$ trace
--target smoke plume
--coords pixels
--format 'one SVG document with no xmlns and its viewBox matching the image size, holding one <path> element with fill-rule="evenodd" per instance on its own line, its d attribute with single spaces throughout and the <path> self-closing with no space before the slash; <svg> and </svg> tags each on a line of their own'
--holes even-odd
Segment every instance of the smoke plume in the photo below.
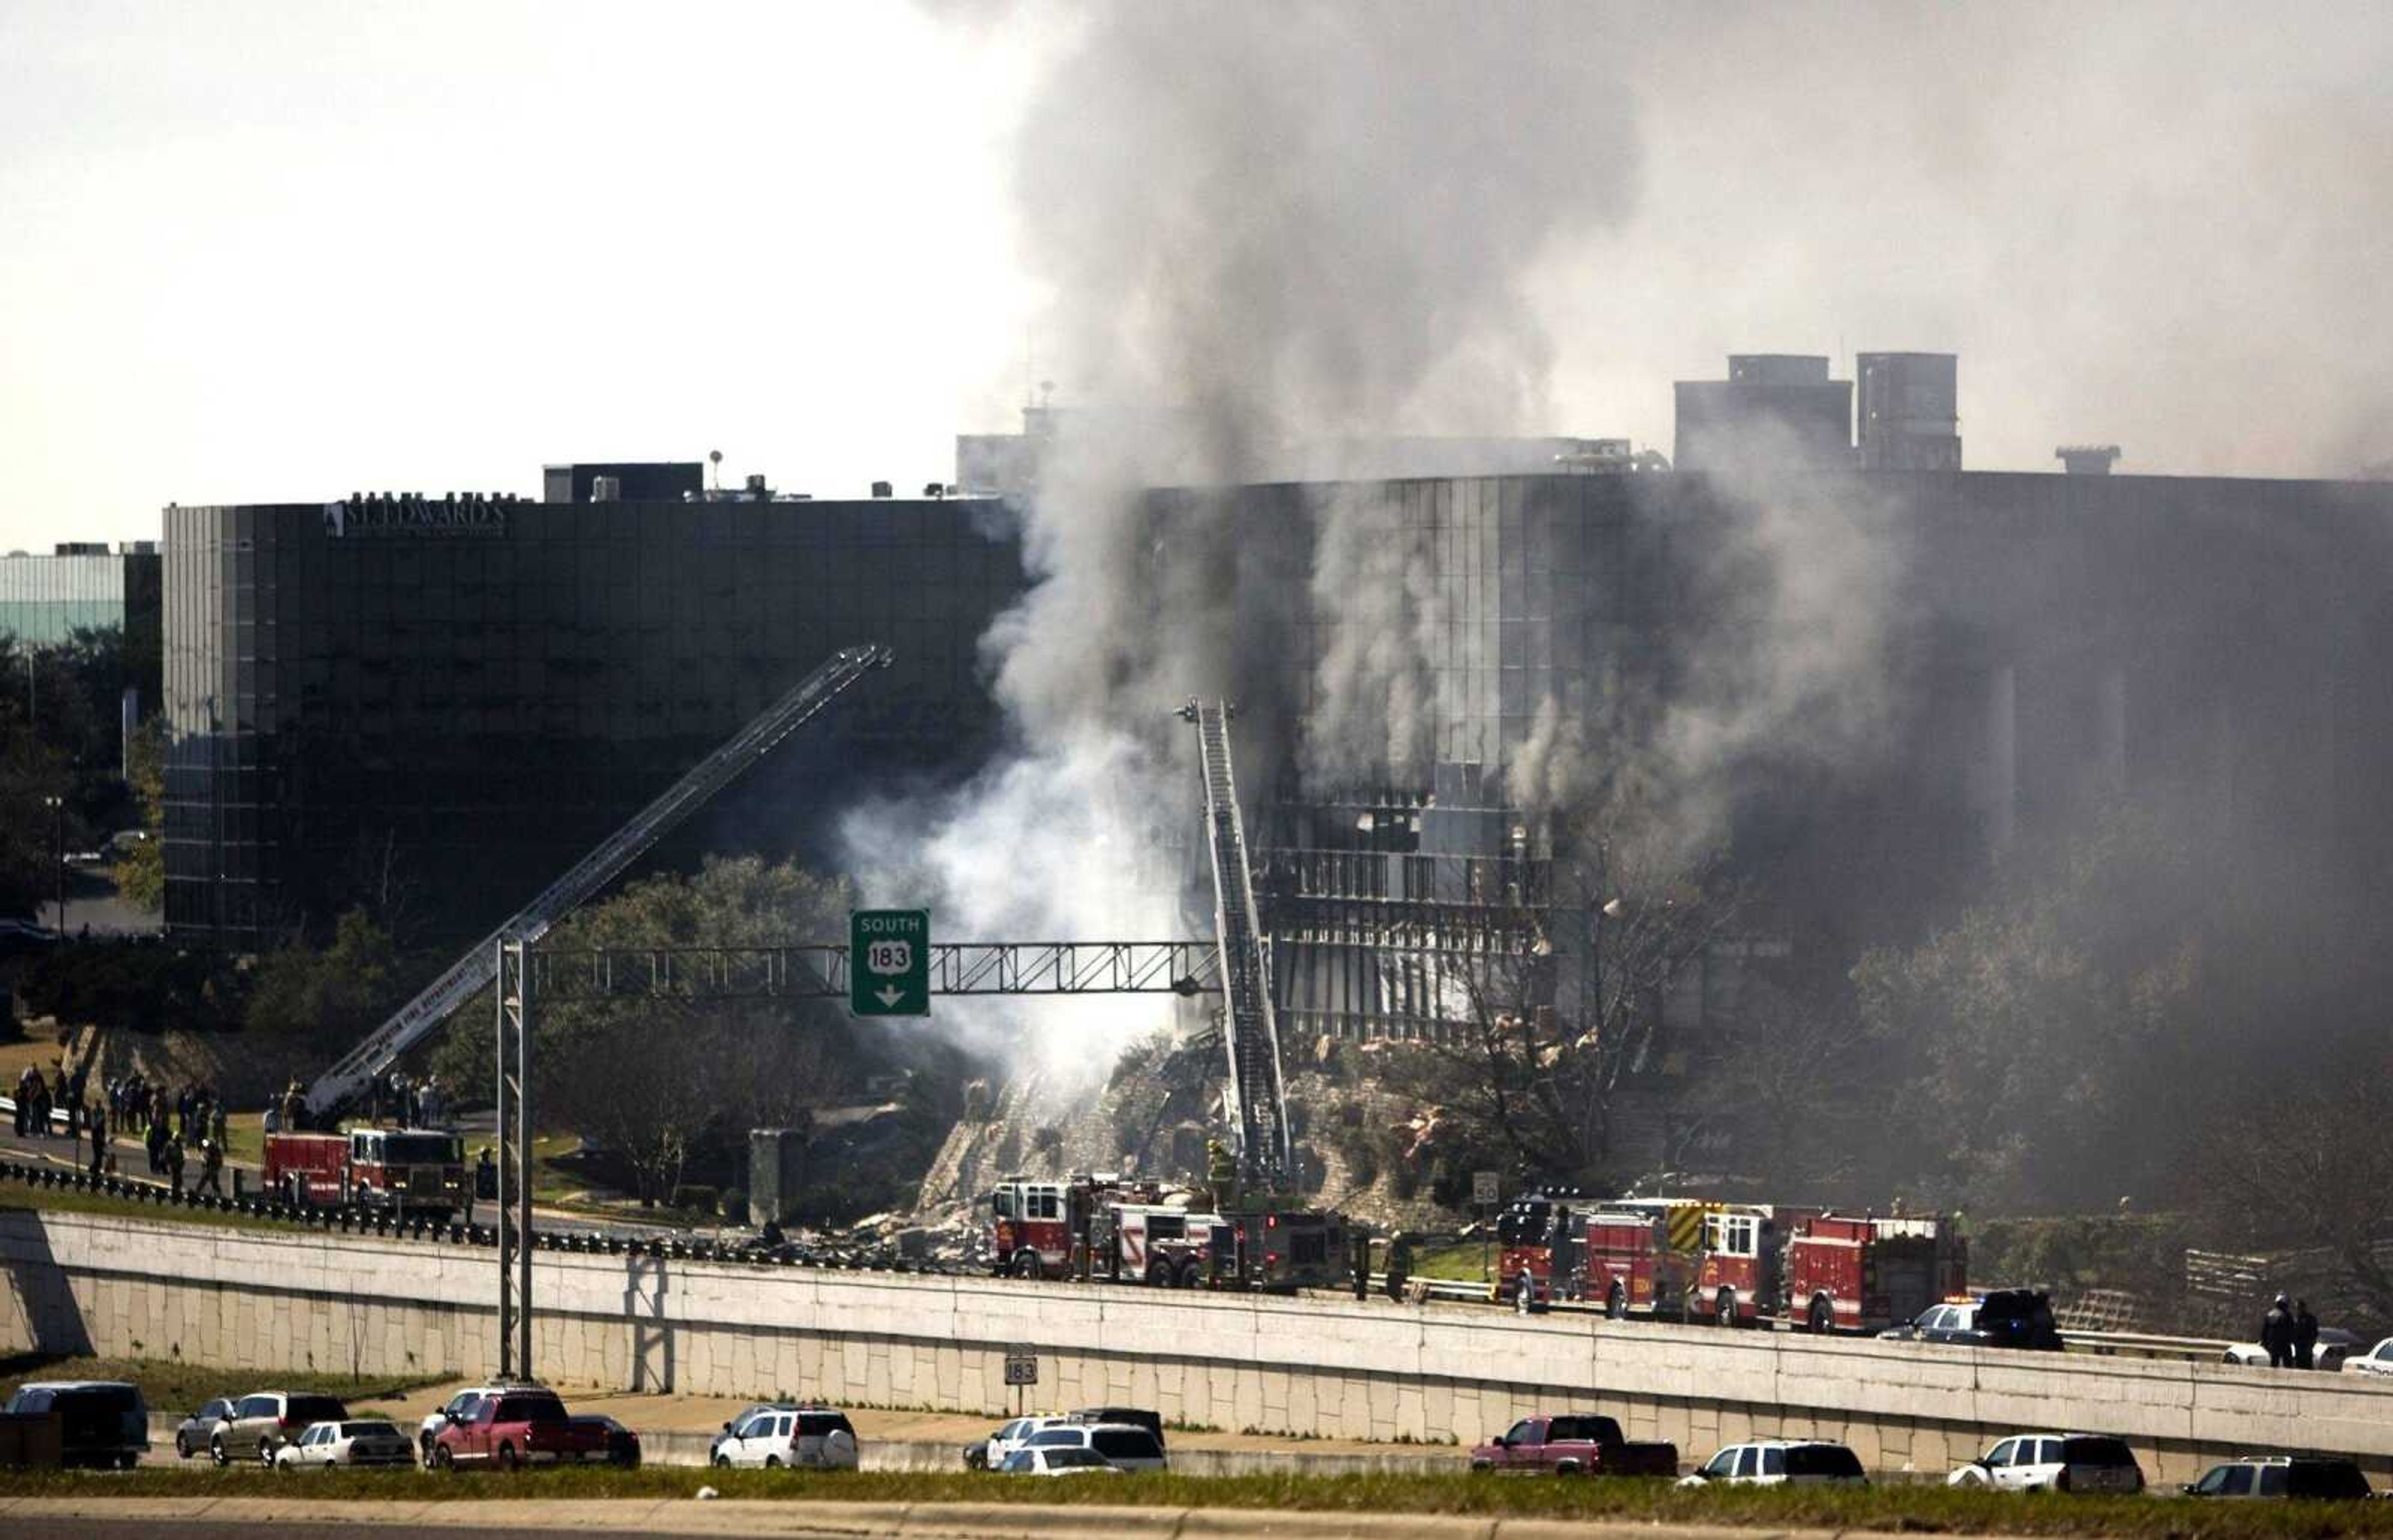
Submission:
<svg viewBox="0 0 2393 1540">
<path fill-rule="evenodd" d="M 1167 918 L 1117 880 L 1158 824 L 1193 829 L 1198 794 L 1186 732 L 1167 712 L 1193 693 L 1241 696 L 1241 767 L 1250 797 L 1299 728 L 1252 658 L 1285 671 L 1292 641 L 1257 591 L 1265 565 L 1298 550 L 1313 568 L 1290 575 L 1330 636 L 1313 691 L 1316 735 L 1301 752 L 1309 777 L 1349 780 L 1424 763 L 1434 698 L 1435 575 L 1419 542 L 1391 538 L 1384 504 L 1333 497 L 1291 513 L 1318 526 L 1311 543 L 1258 538 L 1200 496 L 1176 501 L 1167 529 L 1150 519 L 1145 488 L 1267 478 L 1293 447 L 1398 432 L 1510 433 L 1540 426 L 1554 347 L 1523 293 L 1523 278 L 1563 240 L 1614 221 L 1629 202 L 1637 160 L 1623 74 L 1629 39 L 1579 7 L 1513 4 L 1458 8 L 1236 5 L 1115 7 L 1071 18 L 1072 33 L 1028 103 L 1014 151 L 1022 257 L 1053 296 L 1037 332 L 1065 386 L 1066 410 L 1026 518 L 1032 591 L 987 637 L 984 650 L 1018 748 L 957 801 L 909 885 L 942 910 L 1032 936 L 1105 938 Z M 860 842 L 883 823 L 869 814 L 852 824 Z"/>
</svg>

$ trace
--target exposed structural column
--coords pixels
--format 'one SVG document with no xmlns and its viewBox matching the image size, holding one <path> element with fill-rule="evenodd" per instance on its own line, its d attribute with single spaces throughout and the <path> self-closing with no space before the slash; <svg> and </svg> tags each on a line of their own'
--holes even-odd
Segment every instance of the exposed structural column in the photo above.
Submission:
<svg viewBox="0 0 2393 1540">
<path fill-rule="evenodd" d="M 532 1143 L 528 1097 L 532 1021 L 532 990 L 525 940 L 503 936 L 496 944 L 496 1085 L 499 1377 L 533 1377 L 531 1344 Z"/>
</svg>

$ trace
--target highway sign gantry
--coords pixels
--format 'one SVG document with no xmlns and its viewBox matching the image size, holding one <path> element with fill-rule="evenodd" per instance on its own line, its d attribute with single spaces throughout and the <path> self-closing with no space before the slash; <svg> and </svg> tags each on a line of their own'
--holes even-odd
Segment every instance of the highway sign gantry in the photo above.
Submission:
<svg viewBox="0 0 2393 1540">
<path fill-rule="evenodd" d="M 924 1016 L 929 1013 L 931 943 L 927 910 L 852 910 L 849 962 L 850 1011 L 857 1017 Z"/>
</svg>

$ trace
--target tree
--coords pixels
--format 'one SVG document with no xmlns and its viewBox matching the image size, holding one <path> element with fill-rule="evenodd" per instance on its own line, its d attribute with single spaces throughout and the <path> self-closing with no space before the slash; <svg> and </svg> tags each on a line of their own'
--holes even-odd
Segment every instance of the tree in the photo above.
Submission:
<svg viewBox="0 0 2393 1540">
<path fill-rule="evenodd" d="M 1429 1049 L 1448 1113 L 1464 1122 L 1466 1141 L 1508 1150 L 1520 1171 L 1594 1185 L 1610 1181 L 1618 1101 L 1628 1081 L 1655 1066 L 1663 998 L 1689 967 L 1729 931 L 1742 907 L 1742 889 L 1726 876 L 1719 855 L 1685 855 L 1667 840 L 1641 829 L 1631 811 L 1616 804 L 1568 823 L 1558 840 L 1550 905 L 1516 901 L 1497 912 L 1488 929 L 1502 944 L 1459 969 L 1460 1021 Z"/>
<path fill-rule="evenodd" d="M 127 847 L 113 865 L 119 893 L 128 901 L 152 913 L 163 910 L 164 895 L 163 824 L 164 736 L 162 718 L 152 716 L 137 729 L 129 749 L 130 789 L 138 811 L 140 839 Z"/>
<path fill-rule="evenodd" d="M 295 1057 L 312 1058 L 347 1050 L 382 1022 L 400 999 L 399 957 L 388 933 L 358 909 L 341 914 L 330 945 L 319 950 L 297 939 L 265 957 L 256 967 L 245 1015 L 246 1025 L 252 1030 L 291 1038 Z"/>
<path fill-rule="evenodd" d="M 2196 1083 L 2201 1064 L 2195 1017 L 2205 990 L 2202 918 L 2173 898 L 2205 889 L 2183 877 L 2188 855 L 2147 819 L 2121 813 L 2062 847 L 2023 855 L 1992 902 L 1969 908 L 1915 948 L 1876 948 L 1863 956 L 1852 975 L 1875 1057 L 1890 1074 L 1889 1181 L 1934 1202 L 1998 1208 L 2080 1207 L 2164 1184 L 2183 1148 L 2184 1117 L 2168 1092 Z"/>
<path fill-rule="evenodd" d="M 695 1155 L 728 1155 L 752 1127 L 793 1122 L 840 1090 L 854 1061 L 844 1013 L 826 1000 L 708 1000 L 684 988 L 660 995 L 546 1003 L 535 1015 L 533 1110 L 545 1125 L 568 1127 L 623 1159 L 637 1175 L 639 1196 L 653 1200 L 669 1196 Z M 649 950 L 679 946 L 775 946 L 814 942 L 843 931 L 850 898 L 844 883 L 818 879 L 793 866 L 743 857 L 708 860 L 695 876 L 668 875 L 647 879 L 559 925 L 543 945 L 552 954 L 599 947 Z M 488 1007 L 466 1022 L 489 1022 Z"/>
<path fill-rule="evenodd" d="M 2240 1087 L 2238 1095 L 2211 1110 L 2194 1156 L 2202 1210 L 2228 1245 L 2314 1248 L 2327 1259 L 2336 1282 L 2360 1296 L 2374 1321 L 2393 1323 L 2393 1216 L 2388 1215 L 2386 1194 L 2393 1192 L 2393 1120 L 2386 1117 L 2383 1089 L 2393 1077 L 2393 1055 L 2381 1051 L 2305 1069 L 2295 1083 L 2274 1089 Z"/>
</svg>

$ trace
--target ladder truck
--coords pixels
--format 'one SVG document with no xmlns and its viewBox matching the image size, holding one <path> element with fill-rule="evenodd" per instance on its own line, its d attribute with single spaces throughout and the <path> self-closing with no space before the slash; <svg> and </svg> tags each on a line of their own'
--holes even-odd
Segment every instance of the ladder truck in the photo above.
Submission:
<svg viewBox="0 0 2393 1540">
<path fill-rule="evenodd" d="M 312 1123 L 326 1125 L 405 1052 L 495 978 L 497 945 L 505 938 L 534 942 L 574 908 L 594 896 L 664 837 L 799 727 L 808 722 L 870 672 L 894 661 L 892 650 L 875 643 L 842 648 L 680 778 L 516 913 L 459 957 L 446 971 L 304 1090 L 306 1116 Z"/>
<path fill-rule="evenodd" d="M 1197 727 L 1207 830 L 1215 895 L 1216 934 L 1224 999 L 1223 1032 L 1229 1070 L 1224 1100 L 1238 1181 L 1277 1192 L 1293 1181 L 1293 1143 L 1288 1122 L 1281 1058 L 1269 975 L 1268 940 L 1259 920 L 1236 784 L 1227 724 L 1231 710 L 1225 702 L 1192 699 L 1180 713 Z"/>
</svg>

